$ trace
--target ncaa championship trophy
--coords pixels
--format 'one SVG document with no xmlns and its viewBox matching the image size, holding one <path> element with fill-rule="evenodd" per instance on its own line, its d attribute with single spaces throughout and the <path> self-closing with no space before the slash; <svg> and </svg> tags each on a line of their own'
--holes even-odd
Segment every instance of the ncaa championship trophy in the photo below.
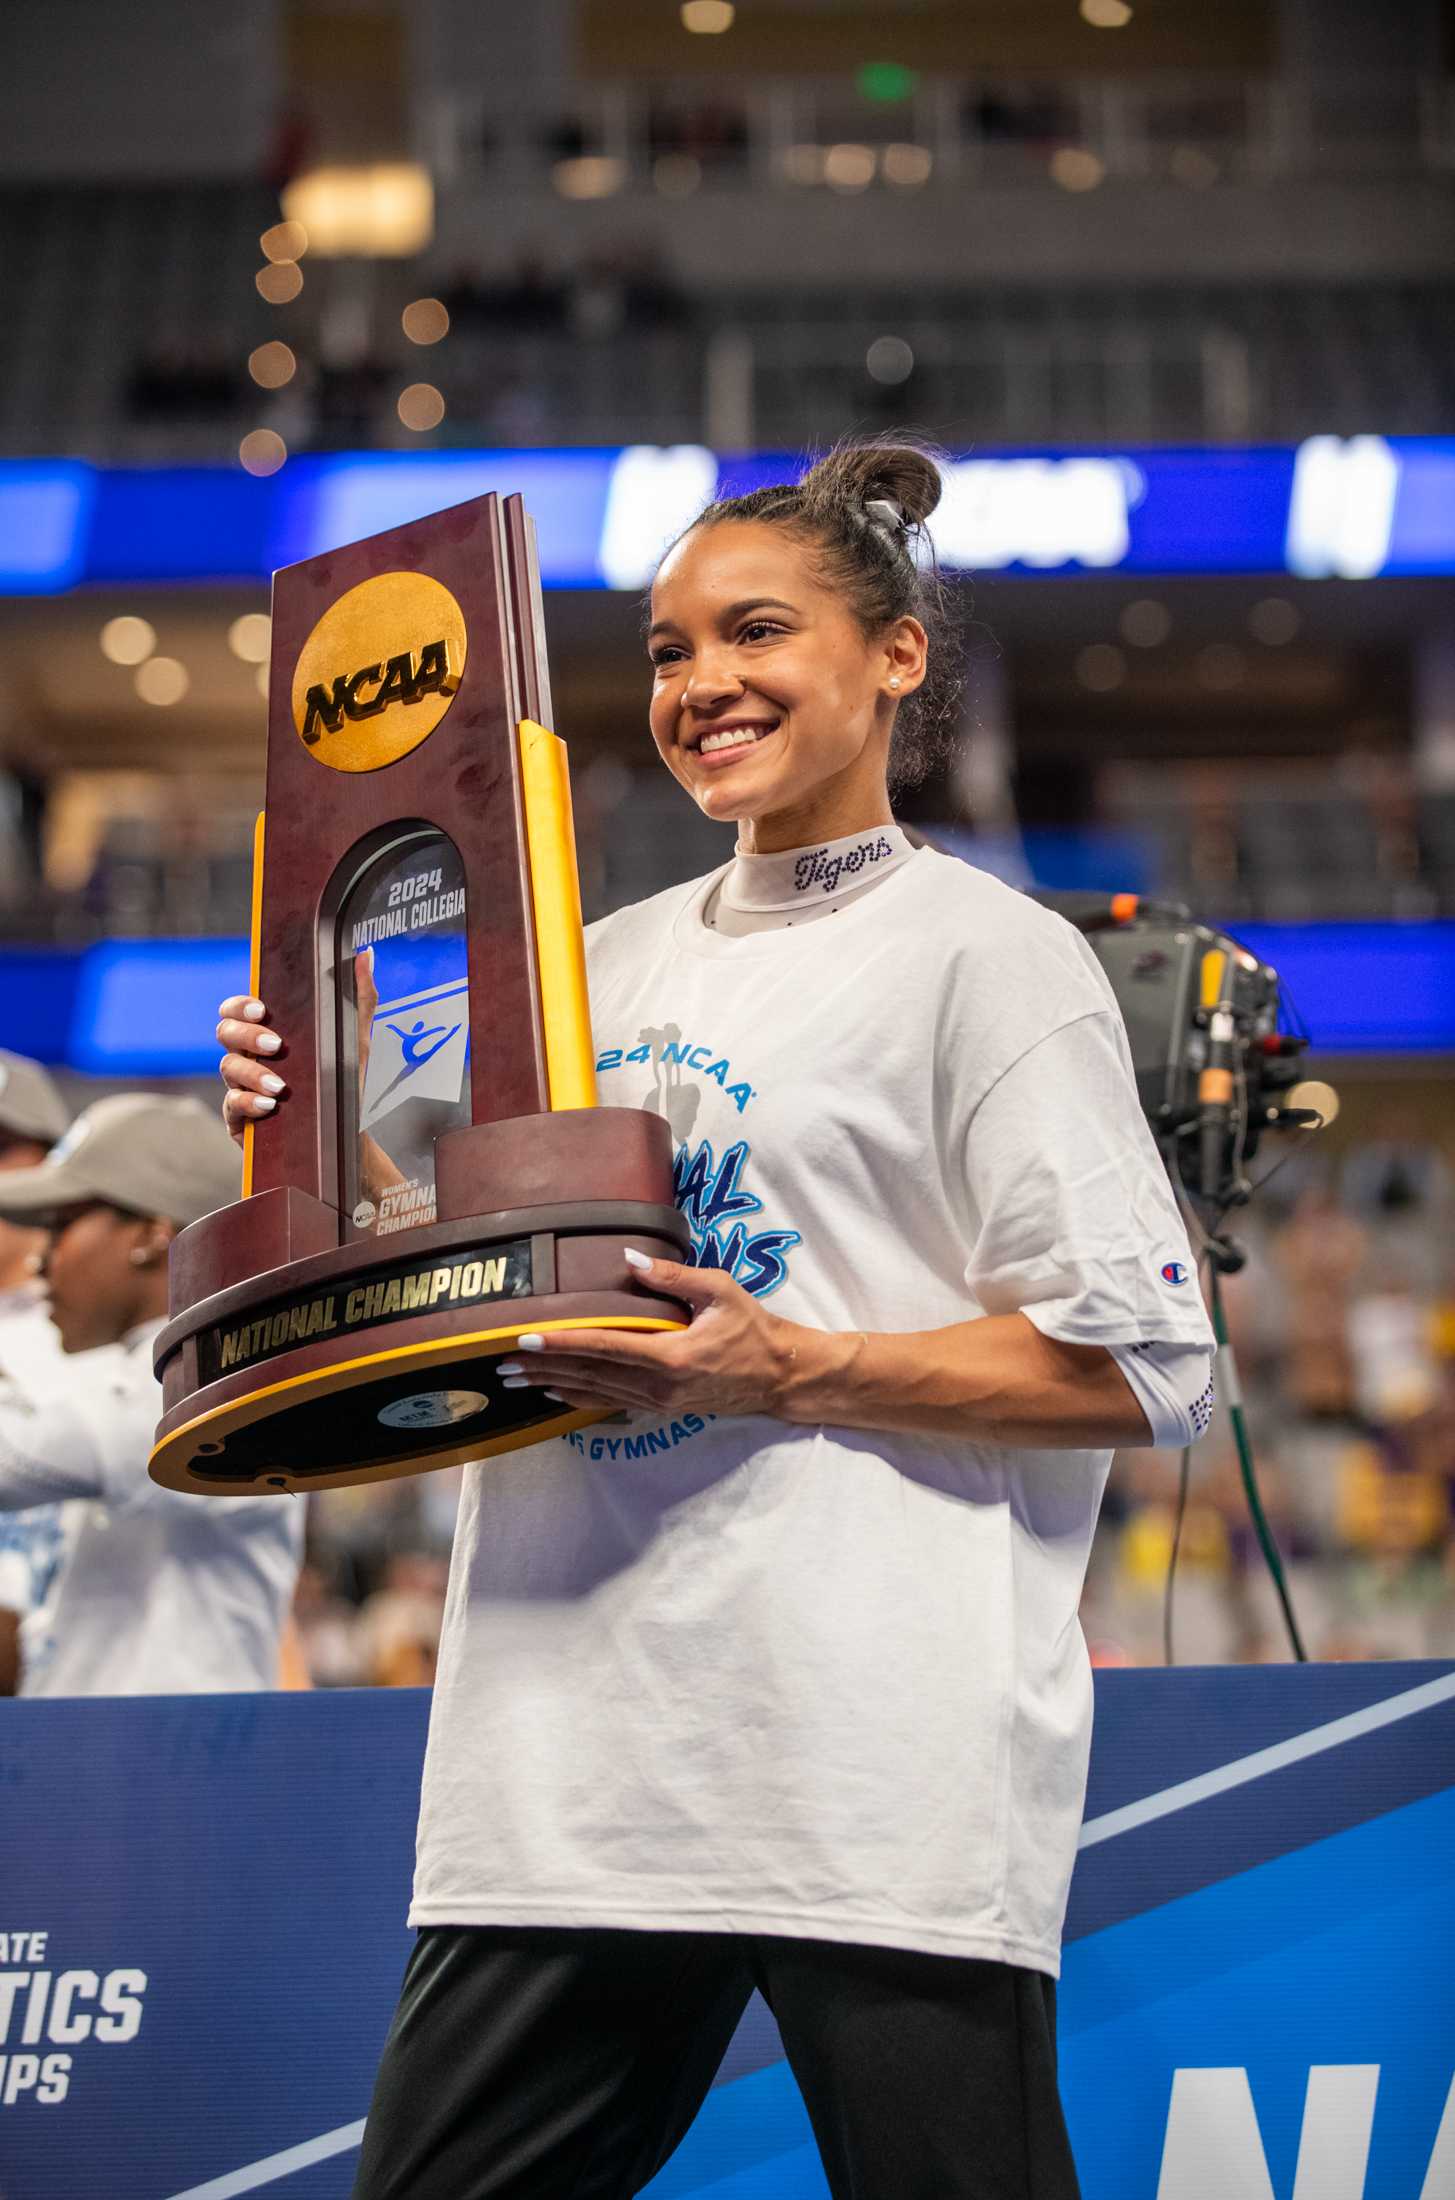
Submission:
<svg viewBox="0 0 1455 2200">
<path fill-rule="evenodd" d="M 246 1130 L 242 1200 L 184 1229 L 171 1248 L 170 1319 L 155 1346 L 165 1406 L 149 1469 L 172 1489 L 228 1496 L 366 1483 L 508 1450 L 601 1418 L 501 1384 L 494 1370 L 523 1332 L 590 1324 L 652 1331 L 683 1326 L 683 1309 L 640 1288 L 622 1250 L 679 1259 L 690 1237 L 673 1203 L 671 1132 L 659 1115 L 597 1106 L 565 748 L 552 731 L 534 531 L 518 497 L 487 496 L 283 570 L 275 576 L 266 796 L 255 848 L 251 989 L 286 1042 L 277 1063 L 290 1089 L 276 1115 Z"/>
</svg>

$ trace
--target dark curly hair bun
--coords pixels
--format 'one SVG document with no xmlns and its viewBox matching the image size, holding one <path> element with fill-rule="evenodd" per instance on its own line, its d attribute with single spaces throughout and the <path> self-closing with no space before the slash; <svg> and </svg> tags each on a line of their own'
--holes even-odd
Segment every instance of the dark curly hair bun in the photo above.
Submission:
<svg viewBox="0 0 1455 2200">
<path fill-rule="evenodd" d="M 929 517 L 941 499 L 940 471 L 928 452 L 912 445 L 844 442 L 838 445 L 808 471 L 800 485 L 808 511 L 828 507 L 862 510 L 871 500 L 885 499 L 897 505 L 907 527 L 917 526 Z"/>
</svg>

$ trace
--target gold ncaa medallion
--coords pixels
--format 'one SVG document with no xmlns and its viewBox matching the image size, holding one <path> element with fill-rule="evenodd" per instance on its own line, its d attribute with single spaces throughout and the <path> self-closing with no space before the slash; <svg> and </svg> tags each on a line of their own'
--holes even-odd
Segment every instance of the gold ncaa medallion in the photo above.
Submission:
<svg viewBox="0 0 1455 2200">
<path fill-rule="evenodd" d="M 294 723 L 302 742 L 319 762 L 343 772 L 367 772 L 386 766 L 417 748 L 443 719 L 458 688 L 466 657 L 466 627 L 461 609 L 448 589 L 427 574 L 397 570 L 363 581 L 336 600 L 317 623 L 301 651 L 293 677 L 291 700 Z"/>
</svg>

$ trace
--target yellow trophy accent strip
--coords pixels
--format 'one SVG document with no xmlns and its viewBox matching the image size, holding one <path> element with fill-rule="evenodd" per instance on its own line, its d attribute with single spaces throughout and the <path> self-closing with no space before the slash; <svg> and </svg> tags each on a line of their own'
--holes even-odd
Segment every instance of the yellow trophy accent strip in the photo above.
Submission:
<svg viewBox="0 0 1455 2200">
<path fill-rule="evenodd" d="M 422 1364 L 456 1355 L 465 1346 L 495 1346 L 494 1358 L 516 1347 L 521 1333 L 520 1324 L 411 1344 L 363 1356 L 265 1385 L 187 1420 L 151 1449 L 149 1469 L 168 1457 L 201 1427 L 220 1418 L 230 1418 L 266 1397 L 322 1384 L 336 1386 L 339 1376 L 391 1363 L 418 1360 Z M 458 1451 L 457 1458 L 486 1456 L 525 1446 L 610 1417 L 611 1410 L 567 1410 L 547 1421 L 483 1444 L 478 1436 Z M 586 1323 L 579 1320 L 540 1321 L 531 1326 L 535 1333 L 592 1327 L 652 1332 L 680 1330 L 685 1323 L 652 1316 L 603 1316 Z M 153 1473 L 152 1478 L 171 1488 L 189 1488 L 188 1483 Z M 363 1479 L 388 1479 L 387 1470 L 377 1470 Z M 320 1477 L 314 1487 L 330 1486 L 328 1477 Z M 399 1473 L 418 1471 L 407 1463 Z"/>
<path fill-rule="evenodd" d="M 1202 1008 L 1210 1010 L 1216 1008 L 1222 996 L 1222 989 L 1227 960 L 1226 952 L 1219 950 L 1210 950 L 1203 957 L 1200 973 L 1200 998 Z"/>
<path fill-rule="evenodd" d="M 261 980 L 261 926 L 265 811 L 260 811 L 255 822 L 253 858 L 249 989 L 251 998 L 258 999 Z M 243 1133 L 242 1196 L 250 1197 L 253 1186 L 255 1125 L 248 1121 Z"/>
<path fill-rule="evenodd" d="M 519 724 L 522 791 L 530 866 L 542 1022 L 546 1051 L 551 1111 L 596 1106 L 597 1095 L 566 748 L 564 741 L 531 720 Z"/>
</svg>

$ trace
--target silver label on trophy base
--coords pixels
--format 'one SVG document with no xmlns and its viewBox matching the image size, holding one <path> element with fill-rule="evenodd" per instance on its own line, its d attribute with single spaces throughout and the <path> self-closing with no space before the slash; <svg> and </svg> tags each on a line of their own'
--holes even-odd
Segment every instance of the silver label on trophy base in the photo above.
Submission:
<svg viewBox="0 0 1455 2200">
<path fill-rule="evenodd" d="M 440 1428 L 470 1418 L 488 1405 L 486 1396 L 476 1391 L 451 1389 L 422 1392 L 397 1399 L 380 1409 L 377 1416 L 379 1422 L 388 1427 L 409 1430 Z"/>
</svg>

